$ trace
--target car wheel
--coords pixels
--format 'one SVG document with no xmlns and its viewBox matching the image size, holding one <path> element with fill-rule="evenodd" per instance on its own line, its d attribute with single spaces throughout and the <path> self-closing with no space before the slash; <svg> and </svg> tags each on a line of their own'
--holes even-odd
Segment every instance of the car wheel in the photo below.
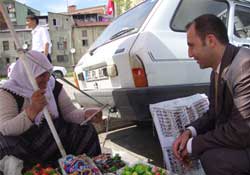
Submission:
<svg viewBox="0 0 250 175">
<path fill-rule="evenodd" d="M 56 78 L 62 78 L 63 77 L 63 73 L 59 71 L 54 71 L 53 74 Z"/>
</svg>

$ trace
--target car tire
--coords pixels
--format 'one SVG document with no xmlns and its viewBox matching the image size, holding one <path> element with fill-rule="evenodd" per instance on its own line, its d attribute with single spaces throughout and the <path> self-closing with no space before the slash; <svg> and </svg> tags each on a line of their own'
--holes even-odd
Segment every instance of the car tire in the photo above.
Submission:
<svg viewBox="0 0 250 175">
<path fill-rule="evenodd" d="M 60 71 L 54 71 L 53 74 L 56 78 L 62 78 L 63 77 L 63 73 Z"/>
</svg>

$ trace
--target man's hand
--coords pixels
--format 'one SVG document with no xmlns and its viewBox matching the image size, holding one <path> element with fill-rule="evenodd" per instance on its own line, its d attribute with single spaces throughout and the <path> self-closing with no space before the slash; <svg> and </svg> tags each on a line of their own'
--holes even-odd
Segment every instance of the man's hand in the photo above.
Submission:
<svg viewBox="0 0 250 175">
<path fill-rule="evenodd" d="M 100 123 L 102 120 L 102 111 L 97 111 L 100 109 L 94 108 L 89 108 L 91 109 L 86 109 L 85 113 L 85 117 L 87 120 L 90 116 L 91 118 L 93 114 L 96 113 L 95 116 L 90 120 L 95 123 Z"/>
<path fill-rule="evenodd" d="M 32 94 L 31 100 L 31 104 L 25 109 L 27 114 L 31 121 L 34 121 L 35 118 L 38 113 L 42 111 L 45 106 L 47 105 L 47 101 L 45 95 L 44 95 L 46 91 L 44 90 L 46 89 L 40 89 L 36 91 Z"/>
<path fill-rule="evenodd" d="M 185 161 L 188 156 L 188 153 L 186 147 L 188 139 L 192 136 L 192 135 L 191 131 L 187 129 L 188 130 L 186 130 L 174 141 L 173 146 L 173 151 L 174 155 L 177 159 L 181 161 L 185 164 Z"/>
</svg>

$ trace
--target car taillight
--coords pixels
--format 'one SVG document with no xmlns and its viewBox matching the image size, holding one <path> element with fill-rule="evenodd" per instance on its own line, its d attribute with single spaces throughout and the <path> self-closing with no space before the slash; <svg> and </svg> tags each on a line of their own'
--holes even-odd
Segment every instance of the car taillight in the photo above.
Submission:
<svg viewBox="0 0 250 175">
<path fill-rule="evenodd" d="M 148 85 L 147 77 L 145 71 L 144 66 L 140 58 L 136 54 L 136 56 L 130 59 L 130 63 L 132 68 L 132 73 L 134 81 L 135 87 L 147 87 Z"/>
<path fill-rule="evenodd" d="M 76 87 L 80 88 L 79 87 L 79 85 L 77 77 L 75 72 L 73 72 L 73 76 Z"/>
<path fill-rule="evenodd" d="M 132 68 L 132 72 L 134 80 L 135 86 L 138 87 L 144 87 L 148 86 L 147 80 L 144 69 L 142 68 Z"/>
</svg>

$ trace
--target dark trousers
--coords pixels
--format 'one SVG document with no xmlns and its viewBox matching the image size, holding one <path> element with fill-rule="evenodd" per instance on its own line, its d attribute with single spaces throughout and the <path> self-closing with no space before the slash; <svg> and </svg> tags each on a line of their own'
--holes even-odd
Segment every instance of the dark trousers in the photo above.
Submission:
<svg viewBox="0 0 250 175">
<path fill-rule="evenodd" d="M 50 54 L 48 54 L 47 57 L 50 63 L 52 63 L 52 62 Z"/>
<path fill-rule="evenodd" d="M 24 161 L 24 166 L 27 167 L 32 166 L 37 163 L 45 164 L 49 162 L 52 166 L 53 165 L 57 164 L 57 160 L 61 157 L 61 155 L 54 139 L 52 135 L 46 120 L 42 120 L 44 121 L 38 126 L 34 125 L 28 130 L 19 136 L 4 136 L 0 133 L 0 159 L 7 155 L 12 155 Z M 90 123 L 80 126 L 81 125 L 63 121 L 65 120 L 60 117 L 53 120 L 53 122 L 60 138 L 67 154 L 79 155 L 84 153 L 91 157 L 101 154 L 101 149 L 98 136 L 94 126 Z"/>
<path fill-rule="evenodd" d="M 249 175 L 250 173 L 250 163 L 249 156 L 247 150 L 235 150 L 224 148 L 220 148 L 216 149 L 212 149 L 205 152 L 204 152 L 200 158 L 200 160 L 202 164 L 204 170 L 207 175 Z"/>
</svg>

